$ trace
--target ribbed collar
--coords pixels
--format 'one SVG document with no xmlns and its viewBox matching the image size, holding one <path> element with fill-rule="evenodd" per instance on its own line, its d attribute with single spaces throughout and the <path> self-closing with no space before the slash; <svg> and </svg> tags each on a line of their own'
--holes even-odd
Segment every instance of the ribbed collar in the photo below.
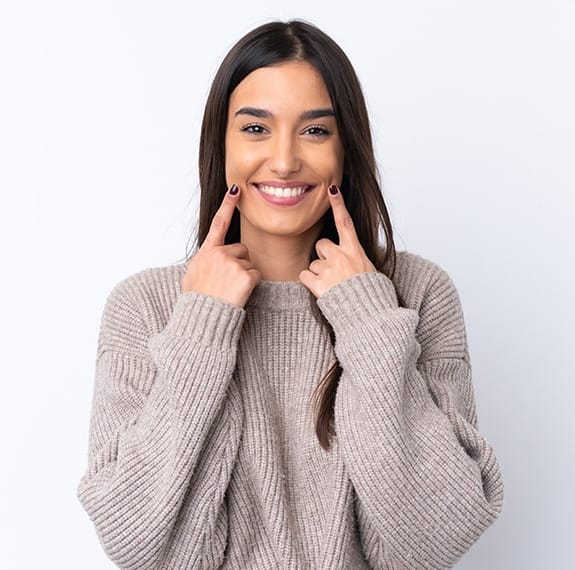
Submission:
<svg viewBox="0 0 575 570">
<path fill-rule="evenodd" d="M 311 292 L 303 284 L 298 281 L 275 281 L 261 280 L 256 286 L 246 304 L 246 308 L 272 310 L 304 310 L 310 308 L 310 298 Z"/>
<path fill-rule="evenodd" d="M 252 292 L 245 306 L 245 309 L 257 310 L 262 309 L 267 311 L 272 310 L 280 311 L 285 310 L 307 310 L 310 306 L 310 295 L 312 294 L 303 284 L 298 281 L 275 281 L 261 280 L 256 286 Z M 177 266 L 179 278 L 184 275 L 187 269 L 187 261 Z"/>
</svg>

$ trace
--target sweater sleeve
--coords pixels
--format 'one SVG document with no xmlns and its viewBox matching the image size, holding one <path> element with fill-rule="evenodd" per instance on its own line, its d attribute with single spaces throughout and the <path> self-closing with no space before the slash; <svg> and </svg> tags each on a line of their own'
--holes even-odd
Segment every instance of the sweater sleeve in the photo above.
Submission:
<svg viewBox="0 0 575 570">
<path fill-rule="evenodd" d="M 213 297 L 192 292 L 180 293 L 165 328 L 151 335 L 143 318 L 148 303 L 134 301 L 134 289 L 122 282 L 114 288 L 105 304 L 98 343 L 89 438 L 88 464 L 77 488 L 77 496 L 96 527 L 99 540 L 109 558 L 122 568 L 139 570 L 157 568 L 182 539 L 191 564 L 200 559 L 205 541 L 226 541 L 215 528 L 218 508 L 222 504 L 240 440 L 243 409 L 237 385 L 231 380 L 235 365 L 238 339 L 245 316 L 245 310 Z M 178 528 L 186 520 L 186 536 L 182 538 Z"/>
<path fill-rule="evenodd" d="M 393 282 L 383 273 L 362 273 L 334 286 L 318 298 L 318 305 L 334 329 L 336 340 L 335 351 L 343 370 L 336 397 L 335 424 L 338 442 L 356 494 L 361 519 L 369 521 L 372 533 L 380 542 L 372 548 L 383 552 L 384 559 L 403 569 L 447 569 L 452 567 L 499 515 L 503 501 L 503 479 L 494 451 L 478 429 L 465 328 L 459 297 L 452 281 L 445 271 L 436 266 L 439 270 L 425 292 L 420 310 L 399 307 Z"/>
</svg>

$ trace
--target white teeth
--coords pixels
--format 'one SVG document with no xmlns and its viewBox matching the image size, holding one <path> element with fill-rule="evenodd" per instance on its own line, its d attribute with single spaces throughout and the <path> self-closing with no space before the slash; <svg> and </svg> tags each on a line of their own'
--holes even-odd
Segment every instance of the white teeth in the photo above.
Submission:
<svg viewBox="0 0 575 570">
<path fill-rule="evenodd" d="M 300 195 L 304 193 L 308 187 L 282 188 L 277 188 L 270 186 L 262 185 L 258 185 L 259 190 L 265 193 L 278 197 L 294 197 Z"/>
</svg>

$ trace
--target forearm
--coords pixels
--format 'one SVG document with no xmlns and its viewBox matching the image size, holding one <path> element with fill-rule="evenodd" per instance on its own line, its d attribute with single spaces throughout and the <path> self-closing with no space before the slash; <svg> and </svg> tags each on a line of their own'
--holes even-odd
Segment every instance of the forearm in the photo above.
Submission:
<svg viewBox="0 0 575 570">
<path fill-rule="evenodd" d="M 421 323 L 417 310 L 398 306 L 392 283 L 383 275 L 367 274 L 328 293 L 320 302 L 336 333 L 335 351 L 343 370 L 335 402 L 335 421 L 337 437 L 361 507 L 381 538 L 382 543 L 396 562 L 406 568 L 449 568 L 494 520 L 501 510 L 503 490 L 502 478 L 493 450 L 476 429 L 470 366 L 466 356 L 463 321 L 449 284 L 439 283 L 443 296 L 434 298 L 438 309 L 423 311 L 428 342 L 425 361 L 420 360 L 421 349 L 416 332 Z"/>
<path fill-rule="evenodd" d="M 167 327 L 149 340 L 150 361 L 142 361 L 129 355 L 108 351 L 101 354 L 96 364 L 96 386 L 92 419 L 89 467 L 78 488 L 78 496 L 95 525 L 108 555 L 123 568 L 153 568 L 164 547 L 168 544 L 173 526 L 184 499 L 196 509 L 197 535 L 189 538 L 199 547 L 209 512 L 213 514 L 212 502 L 222 500 L 227 478 L 230 474 L 241 431 L 241 399 L 238 389 L 231 381 L 236 359 L 237 332 L 243 318 L 241 313 L 205 298 L 202 311 L 208 309 L 208 320 L 198 321 L 198 309 L 189 298 L 180 300 Z"/>
</svg>

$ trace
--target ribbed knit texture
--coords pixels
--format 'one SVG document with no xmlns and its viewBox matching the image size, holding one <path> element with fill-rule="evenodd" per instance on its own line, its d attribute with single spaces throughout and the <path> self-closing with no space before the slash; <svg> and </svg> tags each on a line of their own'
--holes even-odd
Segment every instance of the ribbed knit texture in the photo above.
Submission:
<svg viewBox="0 0 575 570">
<path fill-rule="evenodd" d="M 187 264 L 145 269 L 120 281 L 111 291 L 103 312 L 97 351 L 87 467 L 77 489 L 78 497 L 93 522 L 105 552 L 121 569 L 188 569 L 448 569 L 454 565 L 498 516 L 503 504 L 503 478 L 493 450 L 478 429 L 465 326 L 459 296 L 449 275 L 433 262 L 410 252 L 398 252 L 394 282 L 382 273 L 360 273 L 332 287 L 316 300 L 334 330 L 337 342 L 332 348 L 327 328 L 312 316 L 309 290 L 299 282 L 260 281 L 243 309 L 211 296 L 179 290 Z M 322 450 L 315 435 L 311 394 L 337 357 L 343 369 L 334 406 L 336 433 L 330 453 Z M 398 307 L 396 291 L 404 298 L 407 308 Z"/>
</svg>

